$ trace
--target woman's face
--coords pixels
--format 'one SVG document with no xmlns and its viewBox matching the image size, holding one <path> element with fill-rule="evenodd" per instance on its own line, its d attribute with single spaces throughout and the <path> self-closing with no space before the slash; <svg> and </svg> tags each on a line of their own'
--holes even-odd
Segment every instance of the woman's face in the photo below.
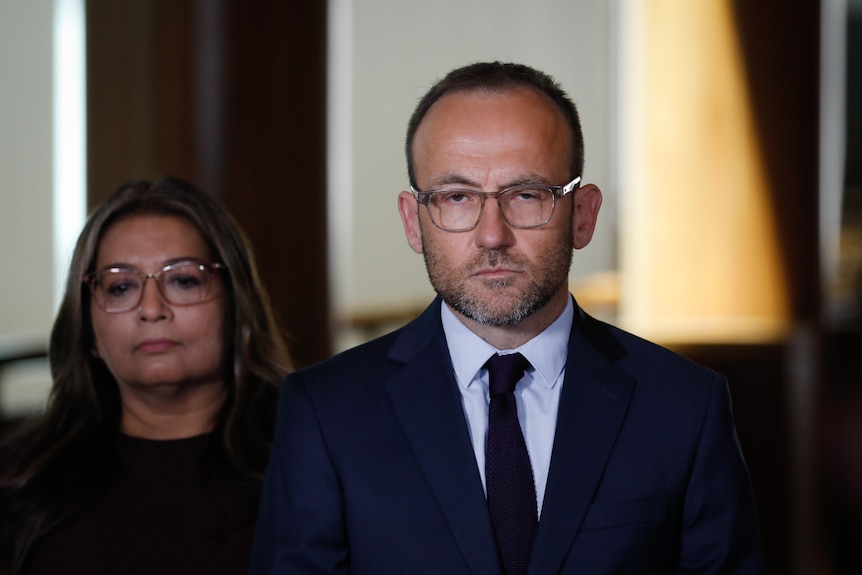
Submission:
<svg viewBox="0 0 862 575">
<path fill-rule="evenodd" d="M 187 305 L 170 304 L 162 294 L 154 277 L 143 283 L 140 302 L 130 310 L 112 313 L 105 311 L 91 299 L 91 317 L 95 338 L 95 353 L 103 360 L 118 383 L 122 398 L 131 393 L 183 387 L 187 391 L 200 387 L 224 386 L 227 362 L 225 354 L 227 300 L 224 279 L 219 271 L 209 272 L 208 294 L 203 302 Z M 176 216 L 142 215 L 124 218 L 111 225 L 105 232 L 98 248 L 95 269 L 97 273 L 108 268 L 128 268 L 144 274 L 157 273 L 167 265 L 189 260 L 210 264 L 213 257 L 198 230 L 188 220 Z"/>
</svg>

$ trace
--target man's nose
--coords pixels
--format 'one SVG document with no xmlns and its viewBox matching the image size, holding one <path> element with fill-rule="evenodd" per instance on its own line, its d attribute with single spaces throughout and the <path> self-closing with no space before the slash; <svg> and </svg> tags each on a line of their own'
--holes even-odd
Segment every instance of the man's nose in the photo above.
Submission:
<svg viewBox="0 0 862 575">
<path fill-rule="evenodd" d="M 499 196 L 486 196 L 483 210 L 479 221 L 475 230 L 477 246 L 493 249 L 510 246 L 514 240 L 514 230 L 508 223 L 505 218 L 502 211 Z"/>
</svg>

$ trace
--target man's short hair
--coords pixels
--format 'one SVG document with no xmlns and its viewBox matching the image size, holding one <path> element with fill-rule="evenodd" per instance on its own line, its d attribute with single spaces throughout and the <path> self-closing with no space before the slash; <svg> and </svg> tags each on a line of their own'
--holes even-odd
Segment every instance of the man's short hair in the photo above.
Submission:
<svg viewBox="0 0 862 575">
<path fill-rule="evenodd" d="M 564 116 L 572 132 L 572 142 L 571 177 L 582 175 L 584 160 L 584 148 L 582 130 L 576 106 L 556 81 L 546 73 L 522 64 L 495 61 L 470 64 L 452 71 L 432 86 L 430 90 L 422 97 L 409 120 L 405 146 L 409 183 L 418 188 L 416 180 L 412 146 L 419 125 L 435 102 L 445 95 L 458 92 L 492 91 L 496 92 L 517 87 L 526 87 L 545 95 L 554 103 Z"/>
</svg>

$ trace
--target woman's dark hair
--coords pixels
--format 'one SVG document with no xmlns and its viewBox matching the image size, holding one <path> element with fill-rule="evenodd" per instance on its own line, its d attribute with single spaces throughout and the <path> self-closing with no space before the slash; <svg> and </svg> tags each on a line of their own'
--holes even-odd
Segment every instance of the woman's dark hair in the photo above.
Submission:
<svg viewBox="0 0 862 575">
<path fill-rule="evenodd" d="M 135 181 L 123 185 L 92 213 L 78 239 L 69 269 L 65 293 L 51 332 L 49 347 L 52 386 L 44 413 L 28 427 L 25 445 L 0 480 L 0 573 L 5 567 L 17 574 L 36 542 L 90 503 L 111 474 L 111 453 L 120 424 L 121 408 L 117 384 L 101 359 L 94 354 L 94 337 L 90 314 L 91 296 L 83 277 L 93 271 L 100 242 L 107 229 L 124 218 L 143 215 L 180 216 L 195 226 L 210 249 L 214 260 L 224 265 L 229 296 L 225 350 L 232 355 L 225 378 L 228 393 L 215 427 L 216 441 L 208 462 L 214 487 L 224 492 L 228 480 L 237 478 L 253 483 L 262 481 L 273 438 L 279 383 L 290 369 L 289 356 L 255 266 L 250 244 L 236 222 L 214 199 L 180 179 L 168 177 L 154 181 Z"/>
<path fill-rule="evenodd" d="M 520 87 L 531 89 L 549 98 L 562 114 L 570 128 L 572 137 L 571 177 L 582 175 L 584 163 L 584 144 L 581 126 L 576 106 L 556 81 L 550 76 L 534 68 L 521 64 L 495 61 L 474 63 L 454 70 L 433 85 L 419 101 L 409 121 L 405 144 L 409 183 L 417 188 L 413 152 L 413 142 L 419 126 L 434 103 L 447 94 L 463 92 L 502 92 Z"/>
</svg>

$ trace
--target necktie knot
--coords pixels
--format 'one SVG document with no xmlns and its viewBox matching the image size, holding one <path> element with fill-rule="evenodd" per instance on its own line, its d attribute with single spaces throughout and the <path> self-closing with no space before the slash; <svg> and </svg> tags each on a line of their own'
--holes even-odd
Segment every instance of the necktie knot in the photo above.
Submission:
<svg viewBox="0 0 862 575">
<path fill-rule="evenodd" d="M 495 354 L 484 364 L 489 373 L 489 387 L 491 395 L 504 394 L 513 392 L 516 385 L 530 364 L 526 358 L 519 353 L 502 355 Z"/>
</svg>

